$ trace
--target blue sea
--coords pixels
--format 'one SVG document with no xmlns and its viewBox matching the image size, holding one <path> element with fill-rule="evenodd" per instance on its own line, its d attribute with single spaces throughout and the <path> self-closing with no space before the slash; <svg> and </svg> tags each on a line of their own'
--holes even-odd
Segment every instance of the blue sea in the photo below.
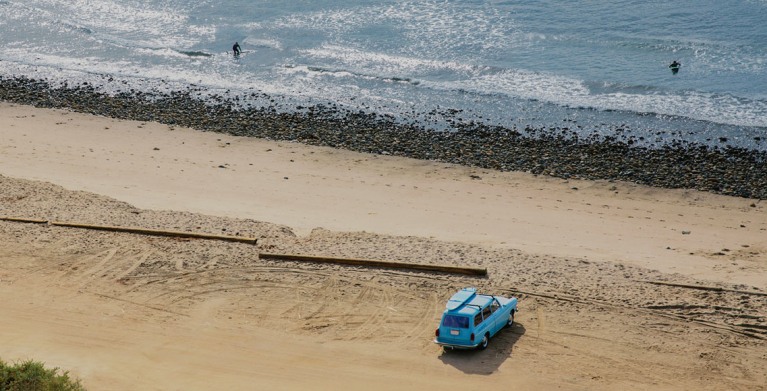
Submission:
<svg viewBox="0 0 767 391">
<path fill-rule="evenodd" d="M 585 136 L 623 134 L 638 137 L 651 147 L 673 140 L 767 151 L 767 0 L 619 0 L 563 1 L 541 0 L 510 1 L 492 0 L 291 0 L 0 0 L 0 76 L 46 79 L 54 86 L 87 82 L 108 93 L 131 91 L 165 92 L 195 88 L 203 100 L 216 95 L 234 98 L 243 106 L 272 106 L 283 112 L 298 111 L 307 106 L 331 103 L 348 110 L 380 114 L 399 121 L 449 131 L 456 120 L 522 129 L 526 127 L 567 128 Z M 668 65 L 675 60 L 682 63 L 679 73 L 673 75 Z M 235 59 L 231 45 L 238 41 L 244 53 Z"/>
</svg>

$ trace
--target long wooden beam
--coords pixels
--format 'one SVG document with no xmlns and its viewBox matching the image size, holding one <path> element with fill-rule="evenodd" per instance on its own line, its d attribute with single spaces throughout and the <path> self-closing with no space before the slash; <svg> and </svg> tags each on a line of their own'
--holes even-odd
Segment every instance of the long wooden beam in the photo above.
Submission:
<svg viewBox="0 0 767 391">
<path fill-rule="evenodd" d="M 685 284 L 673 283 L 659 281 L 641 280 L 635 280 L 633 281 L 644 283 L 666 286 L 684 288 L 689 289 L 710 291 L 721 292 L 730 292 L 742 294 L 761 296 L 767 296 L 767 293 L 763 292 L 757 292 L 741 290 L 737 290 L 719 287 L 706 286 Z"/>
<path fill-rule="evenodd" d="M 47 224 L 48 222 L 47 220 L 43 220 L 33 219 L 21 218 L 9 217 L 1 216 L 0 220 L 14 222 L 28 223 L 41 224 Z"/>
<path fill-rule="evenodd" d="M 106 226 L 80 223 L 60 222 L 54 221 L 49 224 L 57 226 L 106 231 L 120 232 L 124 232 L 147 235 L 204 239 L 246 243 L 255 245 L 257 242 L 257 238 L 220 235 L 199 233 L 172 231 L 130 227 Z"/>
<path fill-rule="evenodd" d="M 340 264 L 371 267 L 408 269 L 448 273 L 478 276 L 487 276 L 487 269 L 483 268 L 460 267 L 441 265 L 418 264 L 399 262 L 364 259 L 340 258 L 320 256 L 315 256 L 288 254 L 260 253 L 259 258 L 266 259 L 307 262 Z"/>
</svg>

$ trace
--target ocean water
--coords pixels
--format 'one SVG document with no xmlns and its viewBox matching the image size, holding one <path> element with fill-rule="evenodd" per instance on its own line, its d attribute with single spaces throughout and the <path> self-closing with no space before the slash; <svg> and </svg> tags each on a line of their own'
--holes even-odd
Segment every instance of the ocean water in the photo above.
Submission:
<svg viewBox="0 0 767 391">
<path fill-rule="evenodd" d="M 330 102 L 346 109 L 388 115 L 400 121 L 449 131 L 452 120 L 510 127 L 566 127 L 583 135 L 632 135 L 651 147 L 676 140 L 767 151 L 767 0 L 615 0 L 568 1 L 434 0 L 193 0 L 0 0 L 0 75 L 47 79 L 53 84 L 89 82 L 106 92 L 183 90 L 191 86 L 205 90 L 200 96 L 217 94 L 237 98 L 245 106 L 275 106 L 284 112 Z M 236 40 L 245 52 L 236 59 L 230 49 Z M 683 64 L 675 76 L 668 66 L 675 59 Z"/>
</svg>

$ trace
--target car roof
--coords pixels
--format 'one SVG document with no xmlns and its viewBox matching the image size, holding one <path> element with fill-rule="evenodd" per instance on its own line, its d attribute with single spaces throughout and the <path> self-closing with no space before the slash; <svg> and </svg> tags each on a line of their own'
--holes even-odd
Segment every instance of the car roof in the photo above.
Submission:
<svg viewBox="0 0 767 391">
<path fill-rule="evenodd" d="M 492 296 L 478 294 L 469 301 L 456 309 L 451 311 L 447 311 L 449 314 L 456 315 L 456 314 L 469 316 L 473 316 L 480 312 L 481 308 L 485 307 L 493 300 Z"/>
</svg>

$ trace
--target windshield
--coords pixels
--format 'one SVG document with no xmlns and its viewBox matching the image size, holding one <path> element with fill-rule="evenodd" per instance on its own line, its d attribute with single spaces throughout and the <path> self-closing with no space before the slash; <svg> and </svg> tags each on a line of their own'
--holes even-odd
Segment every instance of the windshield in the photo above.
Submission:
<svg viewBox="0 0 767 391">
<path fill-rule="evenodd" d="M 445 327 L 458 328 L 463 328 L 465 329 L 469 327 L 469 319 L 463 316 L 449 315 L 445 315 L 443 319 L 442 325 Z"/>
</svg>

